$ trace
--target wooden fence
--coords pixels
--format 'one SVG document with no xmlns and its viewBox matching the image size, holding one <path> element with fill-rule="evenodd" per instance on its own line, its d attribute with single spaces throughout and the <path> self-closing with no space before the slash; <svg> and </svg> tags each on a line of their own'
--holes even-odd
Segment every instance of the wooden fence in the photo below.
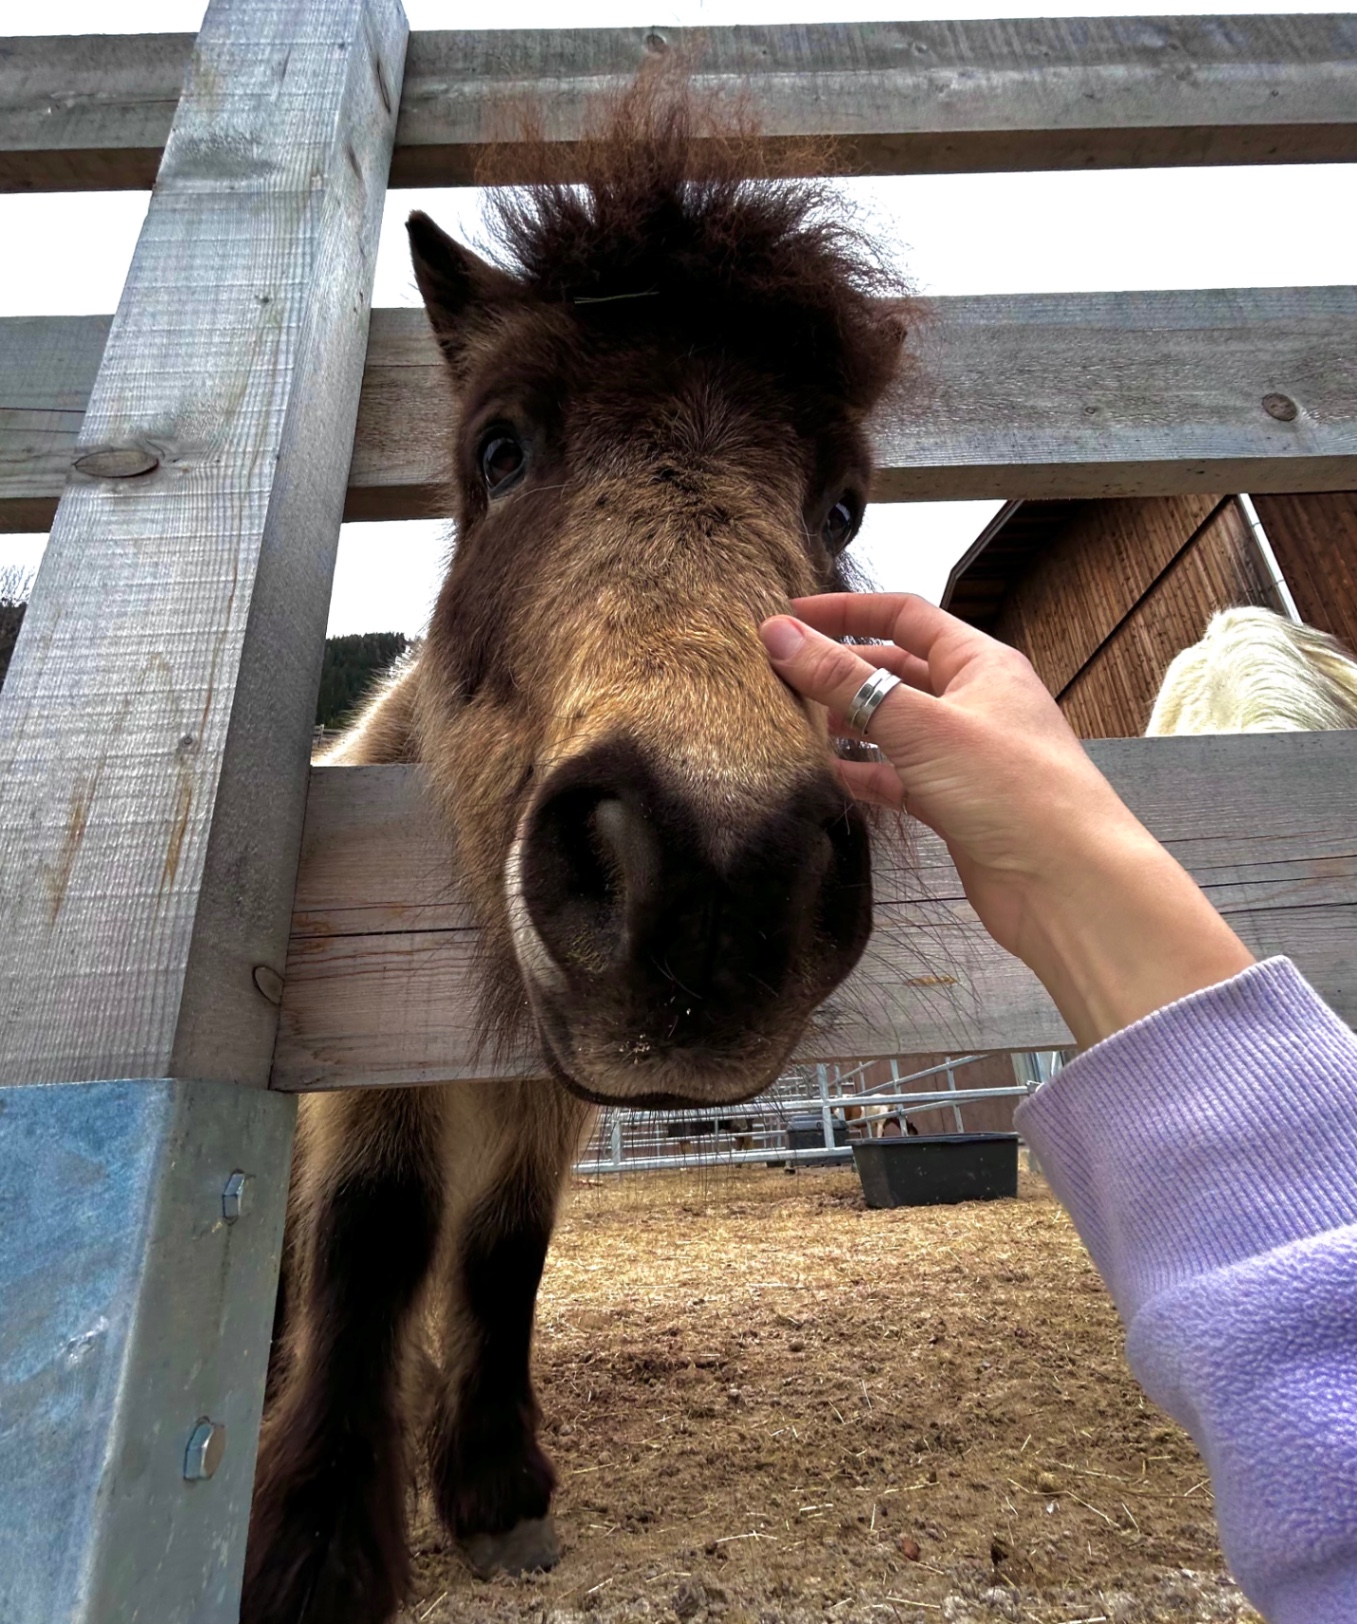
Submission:
<svg viewBox="0 0 1357 1624">
<path fill-rule="evenodd" d="M 419 315 L 368 310 L 386 184 L 466 183 L 508 97 L 547 91 L 551 136 L 569 146 L 590 95 L 682 38 L 638 30 L 414 35 L 395 0 L 212 0 L 200 35 L 0 43 L 0 186 L 14 191 L 156 186 L 116 315 L 0 322 L 0 524 L 53 534 L 0 704 L 0 951 L 0 1616 L 8 1621 L 234 1618 L 276 1275 L 295 1090 L 434 1081 L 485 1074 L 466 1033 L 466 966 L 475 935 L 414 773 L 392 768 L 308 770 L 308 743 L 340 519 L 439 513 L 437 447 L 410 427 L 436 421 L 442 378 Z M 1357 290 L 1342 288 L 935 300 L 919 330 L 920 392 L 910 409 L 876 425 L 887 498 L 1314 490 L 1357 487 Z M 1357 18 L 1312 16 L 710 29 L 700 42 L 699 76 L 749 85 L 773 141 L 831 133 L 846 167 L 871 173 L 1357 160 Z M 1261 952 L 1289 951 L 1346 1017 L 1357 1015 L 1357 735 L 1109 743 L 1098 759 Z M 942 849 L 926 838 L 896 885 L 887 862 L 874 954 L 832 1005 L 806 1054 L 1060 1046 L 1068 1036 L 1037 983 L 980 932 Z"/>
</svg>

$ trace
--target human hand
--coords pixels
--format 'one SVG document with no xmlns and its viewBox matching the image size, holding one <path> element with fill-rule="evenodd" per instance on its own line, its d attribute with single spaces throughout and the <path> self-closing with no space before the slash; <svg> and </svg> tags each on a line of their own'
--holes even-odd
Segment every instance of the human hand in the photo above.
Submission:
<svg viewBox="0 0 1357 1624">
<path fill-rule="evenodd" d="M 780 615 L 760 628 L 776 672 L 804 697 L 828 707 L 832 729 L 845 733 L 842 719 L 856 691 L 879 665 L 903 679 L 876 711 L 868 727 L 886 762 L 841 762 L 844 783 L 857 797 L 905 809 L 935 830 L 946 843 L 976 914 L 999 943 L 1028 963 L 1046 985 L 1080 1043 L 1090 1043 L 1177 998 L 1231 976 L 1254 960 L 1181 867 L 1131 814 L 1083 750 L 1057 706 L 1024 657 L 914 595 L 836 594 L 793 602 L 801 622 Z M 856 648 L 830 640 L 841 636 L 890 638 L 888 645 Z"/>
</svg>

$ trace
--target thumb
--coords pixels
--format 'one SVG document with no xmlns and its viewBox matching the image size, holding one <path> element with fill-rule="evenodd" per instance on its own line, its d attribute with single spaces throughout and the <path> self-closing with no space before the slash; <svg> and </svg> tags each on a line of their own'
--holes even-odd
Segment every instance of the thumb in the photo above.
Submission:
<svg viewBox="0 0 1357 1624">
<path fill-rule="evenodd" d="M 832 715 L 845 718 L 860 687 L 882 666 L 890 668 L 886 647 L 866 649 L 869 654 L 883 656 L 879 665 L 863 658 L 860 649 L 833 641 L 791 616 L 777 616 L 764 621 L 759 631 L 774 669 L 797 693 L 828 708 Z M 910 702 L 924 697 L 903 684 L 890 692 L 875 712 L 869 724 L 876 742 L 880 742 L 881 723 L 892 713 L 890 720 L 899 721 Z"/>
</svg>

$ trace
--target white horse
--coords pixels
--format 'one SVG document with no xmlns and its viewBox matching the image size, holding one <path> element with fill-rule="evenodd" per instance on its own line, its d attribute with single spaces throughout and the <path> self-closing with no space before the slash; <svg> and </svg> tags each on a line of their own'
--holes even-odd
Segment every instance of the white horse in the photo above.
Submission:
<svg viewBox="0 0 1357 1624">
<path fill-rule="evenodd" d="M 1201 641 L 1178 654 L 1167 669 L 1146 731 L 1148 735 L 1357 729 L 1357 663 L 1332 636 L 1262 608 L 1231 608 L 1214 614 Z"/>
</svg>

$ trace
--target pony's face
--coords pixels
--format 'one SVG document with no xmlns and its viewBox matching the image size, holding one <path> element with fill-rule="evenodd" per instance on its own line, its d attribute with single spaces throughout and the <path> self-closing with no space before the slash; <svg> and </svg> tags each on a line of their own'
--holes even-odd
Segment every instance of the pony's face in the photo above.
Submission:
<svg viewBox="0 0 1357 1624">
<path fill-rule="evenodd" d="M 428 635 L 419 745 L 452 823 L 462 865 L 492 945 L 489 994 L 501 1019 L 527 1002 L 553 1072 L 573 1091 L 604 1103 L 734 1102 L 775 1079 L 816 1004 L 853 968 L 871 930 L 870 868 L 864 824 L 835 779 L 824 719 L 774 678 L 757 635 L 758 622 L 797 596 L 834 585 L 836 555 L 857 527 L 870 474 L 859 405 L 843 400 L 810 361 L 790 366 L 721 327 L 721 314 L 646 285 L 555 297 L 478 261 L 419 216 L 411 224 L 418 278 L 453 372 L 458 547 Z M 815 342 L 816 333 L 785 332 L 782 347 Z M 899 345 L 899 330 L 883 323 L 882 343 Z"/>
</svg>

